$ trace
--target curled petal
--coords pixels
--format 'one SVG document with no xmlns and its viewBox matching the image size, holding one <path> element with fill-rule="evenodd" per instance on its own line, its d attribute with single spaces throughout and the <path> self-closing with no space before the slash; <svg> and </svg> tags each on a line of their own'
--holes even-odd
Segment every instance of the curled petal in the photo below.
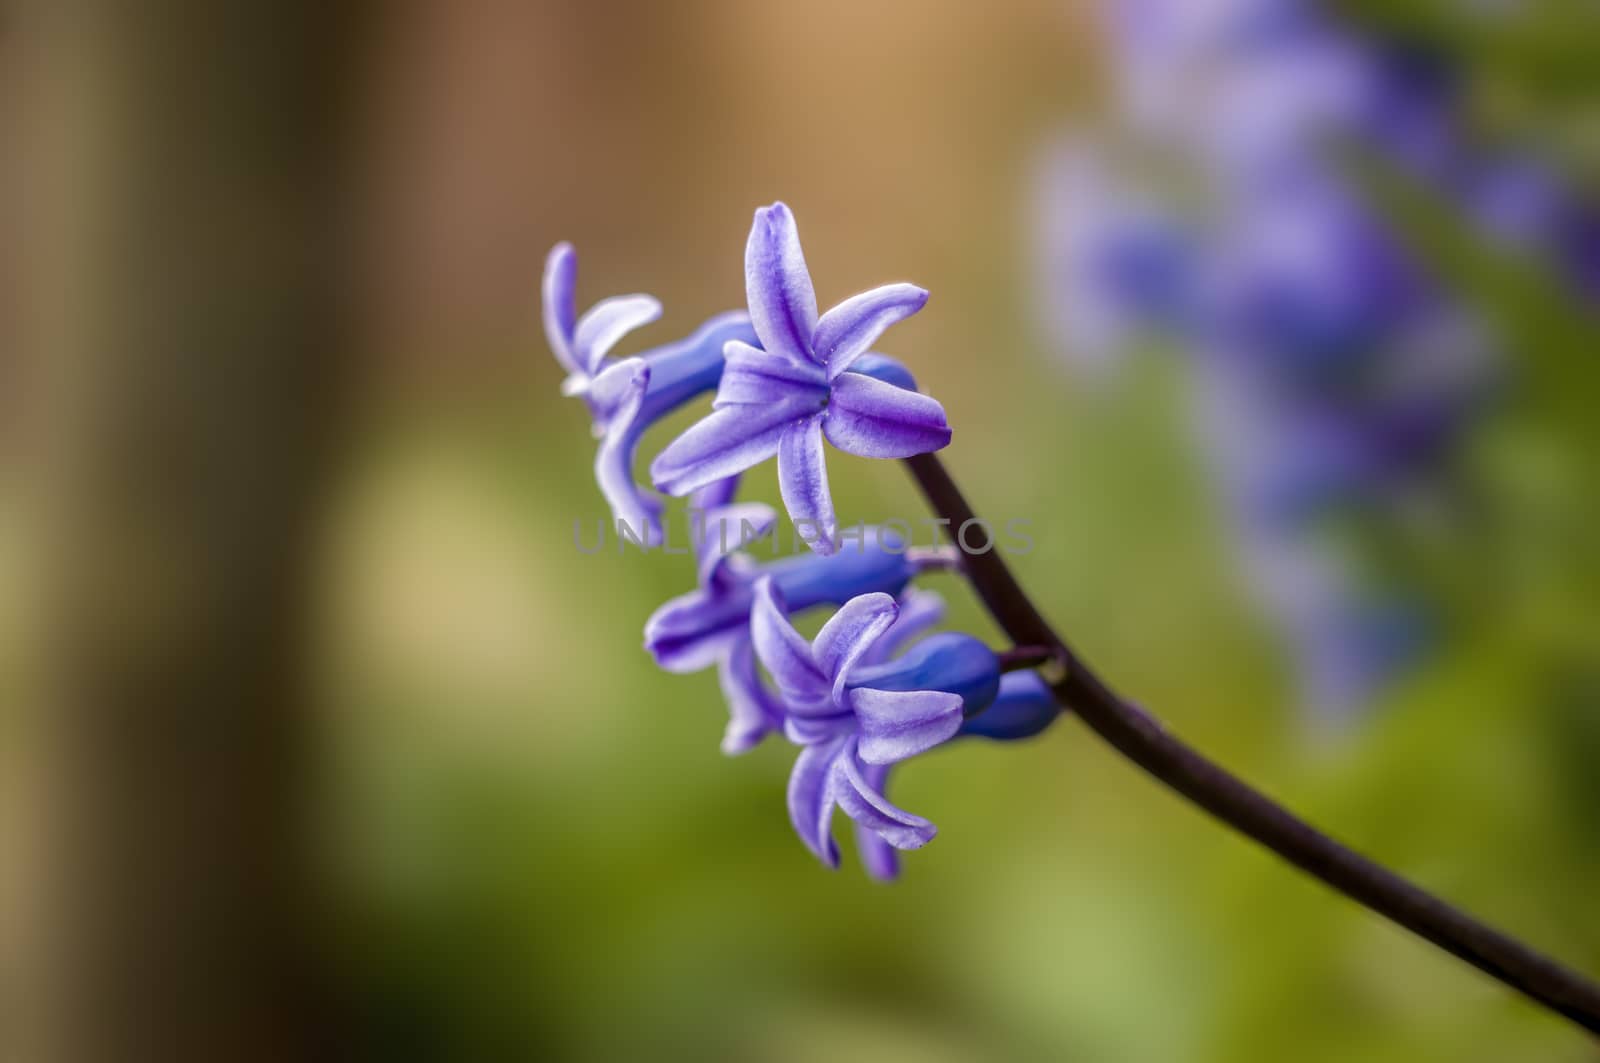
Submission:
<svg viewBox="0 0 1600 1063">
<path fill-rule="evenodd" d="M 842 739 L 828 744 L 807 746 L 797 757 L 788 785 L 787 802 L 791 821 L 802 842 L 829 868 L 838 868 L 839 855 L 830 830 L 834 800 L 835 778 L 834 765 L 840 756 L 846 741 Z"/>
<path fill-rule="evenodd" d="M 874 831 L 856 823 L 854 827 L 858 856 L 869 875 L 879 881 L 891 881 L 897 878 L 899 873 L 899 860 L 896 850 Z M 887 780 L 888 765 L 863 765 L 861 775 L 868 788 L 880 794 L 884 794 Z"/>
<path fill-rule="evenodd" d="M 927 302 L 930 293 L 914 285 L 902 283 L 882 286 L 849 298 L 823 314 L 817 325 L 814 341 L 814 352 L 817 362 L 825 367 L 830 380 L 836 378 L 873 344 L 888 327 L 918 312 Z"/>
<path fill-rule="evenodd" d="M 575 293 L 577 262 L 575 250 L 570 243 L 562 242 L 557 244 L 548 255 L 542 281 L 542 315 L 547 341 L 558 362 L 571 374 L 582 373 L 582 367 L 573 349 L 573 338 L 576 317 L 575 306 Z"/>
<path fill-rule="evenodd" d="M 909 588 L 898 600 L 899 613 L 895 622 L 883 636 L 873 643 L 867 654 L 861 658 L 861 664 L 879 664 L 889 659 L 902 648 L 924 634 L 943 619 L 945 608 L 944 599 L 937 593 L 917 588 Z"/>
<path fill-rule="evenodd" d="M 893 597 L 884 593 L 870 593 L 854 597 L 839 608 L 820 630 L 812 646 L 813 659 L 823 674 L 833 681 L 832 697 L 835 705 L 842 711 L 851 707 L 844 701 L 844 685 L 851 666 L 871 650 L 872 646 L 894 623 L 898 614 L 898 608 Z"/>
<path fill-rule="evenodd" d="M 786 205 L 780 202 L 757 210 L 747 244 L 745 260 L 747 299 L 754 327 L 766 351 L 798 360 L 812 361 L 812 338 L 817 326 L 816 298 L 801 248 L 794 217 Z"/>
<path fill-rule="evenodd" d="M 875 458 L 904 458 L 941 449 L 950 442 L 952 433 L 941 405 L 931 397 L 856 373 L 843 373 L 833 383 L 830 404 L 822 422 L 823 431 L 834 446 L 853 455 Z"/>
<path fill-rule="evenodd" d="M 757 656 L 776 682 L 790 711 L 815 714 L 834 711 L 829 698 L 829 682 L 815 664 L 810 646 L 790 623 L 770 577 L 764 577 L 756 583 L 750 619 L 750 631 Z"/>
<path fill-rule="evenodd" d="M 802 534 L 813 551 L 824 556 L 833 554 L 837 547 L 835 514 L 828 485 L 820 417 L 811 417 L 787 427 L 782 433 L 777 450 L 780 492 L 791 521 L 799 528 L 803 522 L 814 533 L 808 537 Z"/>
<path fill-rule="evenodd" d="M 661 304 L 651 296 L 636 294 L 608 298 L 596 304 L 576 324 L 572 348 L 582 372 L 590 376 L 596 375 L 605 356 L 624 335 L 659 318 L 662 311 Z"/>
<path fill-rule="evenodd" d="M 747 611 L 737 602 L 729 602 L 726 595 L 696 591 L 670 600 L 655 611 L 646 622 L 644 645 L 661 668 L 672 673 L 688 673 L 701 670 L 719 662 L 748 630 Z"/>
<path fill-rule="evenodd" d="M 764 685 L 756 668 L 753 646 L 747 636 L 738 640 L 719 664 L 718 673 L 719 683 L 729 710 L 729 721 L 720 747 L 727 756 L 740 754 L 754 747 L 769 733 L 780 728 L 783 721 L 782 705 Z"/>
<path fill-rule="evenodd" d="M 800 361 L 769 353 L 739 341 L 730 341 L 724 348 L 725 364 L 714 405 L 719 408 L 730 405 L 763 404 L 791 399 L 812 401 L 820 409 L 827 396 L 825 374 L 819 367 L 807 361 Z"/>
<path fill-rule="evenodd" d="M 941 691 L 897 691 L 857 688 L 847 693 L 857 718 L 860 734 L 860 757 L 869 764 L 896 763 L 947 741 L 960 729 L 963 716 L 963 698 L 958 694 Z"/>
<path fill-rule="evenodd" d="M 871 786 L 855 756 L 850 743 L 834 760 L 834 779 L 830 787 L 834 799 L 845 813 L 860 826 L 875 833 L 894 848 L 905 850 L 917 849 L 927 844 L 938 832 L 931 822 L 897 808 Z"/>
<path fill-rule="evenodd" d="M 651 475 L 656 487 L 669 495 L 680 496 L 750 468 L 778 453 L 780 438 L 792 424 L 815 413 L 813 407 L 781 403 L 767 407 L 732 407 L 716 410 L 692 426 L 660 452 L 651 466 Z"/>
<path fill-rule="evenodd" d="M 777 521 L 776 511 L 760 502 L 724 506 L 707 513 L 695 543 L 699 585 L 708 588 L 721 585 L 727 574 L 725 569 L 732 556 L 746 545 L 769 534 Z"/>
<path fill-rule="evenodd" d="M 592 379 L 582 375 L 567 377 L 567 384 L 579 386 L 577 392 L 585 397 L 588 403 L 597 435 L 603 436 L 610 425 L 631 404 L 625 419 L 631 421 L 637 419 L 642 402 L 634 402 L 638 390 L 639 376 L 643 375 L 647 394 L 649 381 L 654 373 L 653 366 L 642 358 L 633 357 L 610 365 Z"/>
<path fill-rule="evenodd" d="M 661 503 L 656 498 L 646 496 L 632 474 L 633 459 L 639 436 L 638 416 L 650 378 L 650 368 L 640 359 L 630 359 L 610 367 L 597 381 L 606 380 L 614 401 L 607 428 L 597 451 L 594 469 L 599 487 L 617 523 L 626 525 L 628 532 L 646 545 L 657 545 L 663 540 L 659 517 Z M 625 381 L 625 386 L 618 388 L 608 378 Z"/>
</svg>

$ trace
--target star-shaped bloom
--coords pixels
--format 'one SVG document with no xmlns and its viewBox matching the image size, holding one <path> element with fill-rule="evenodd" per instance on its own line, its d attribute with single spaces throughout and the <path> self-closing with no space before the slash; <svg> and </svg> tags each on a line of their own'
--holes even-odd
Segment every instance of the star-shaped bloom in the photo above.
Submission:
<svg viewBox="0 0 1600 1063">
<path fill-rule="evenodd" d="M 993 700 L 1000 684 L 997 660 L 977 639 L 957 634 L 934 635 L 894 661 L 867 664 L 873 649 L 900 617 L 896 600 L 884 592 L 861 595 L 844 604 L 809 643 L 792 627 L 772 579 L 764 577 L 757 582 L 750 629 L 756 653 L 780 690 L 785 712 L 785 730 L 791 740 L 804 745 L 792 772 L 787 796 L 791 821 L 804 844 L 827 865 L 836 868 L 840 857 L 830 831 L 835 806 L 895 850 L 920 848 L 937 834 L 933 823 L 893 806 L 882 793 L 885 768 L 949 740 L 960 729 L 964 715 L 978 712 Z M 887 872 L 879 850 L 867 854 L 877 872 Z"/>
<path fill-rule="evenodd" d="M 725 348 L 726 363 L 712 412 L 664 449 L 650 467 L 657 488 L 677 497 L 777 456 L 781 494 L 792 521 L 813 531 L 807 542 L 820 554 L 836 550 L 836 527 L 823 453 L 823 439 L 849 454 L 877 458 L 902 458 L 941 449 L 952 436 L 942 406 L 934 399 L 853 369 L 885 329 L 922 309 L 928 292 L 909 283 L 883 286 L 847 299 L 819 317 L 813 286 L 802 253 L 794 217 L 782 202 L 757 210 L 746 250 L 746 289 L 752 322 L 761 346 L 732 341 Z"/>
<path fill-rule="evenodd" d="M 556 245 L 547 260 L 543 283 L 543 317 L 547 339 L 555 357 L 569 373 L 562 386 L 563 394 L 584 398 L 590 410 L 593 434 L 600 440 L 595 462 L 596 481 L 615 518 L 638 542 L 653 545 L 663 541 L 660 500 L 634 480 L 632 469 L 638 442 L 651 424 L 685 403 L 716 388 L 723 371 L 723 347 L 730 341 L 752 342 L 756 336 L 745 311 L 732 311 L 713 317 L 688 337 L 629 358 L 607 361 L 611 348 L 630 332 L 659 318 L 661 305 L 649 295 L 625 295 L 602 300 L 579 319 L 575 312 L 576 254 L 569 243 Z"/>
</svg>

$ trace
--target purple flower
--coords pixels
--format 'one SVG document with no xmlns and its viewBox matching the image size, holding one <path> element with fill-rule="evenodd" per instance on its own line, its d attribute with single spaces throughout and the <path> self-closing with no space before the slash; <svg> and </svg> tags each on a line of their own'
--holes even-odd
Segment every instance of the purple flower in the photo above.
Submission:
<svg viewBox="0 0 1600 1063">
<path fill-rule="evenodd" d="M 792 626 L 771 578 L 762 578 L 756 585 L 751 631 L 756 653 L 782 694 L 787 737 L 804 746 L 791 775 L 787 800 L 792 823 L 805 845 L 827 865 L 836 868 L 840 857 L 830 831 L 834 807 L 842 809 L 856 824 L 895 849 L 920 849 L 937 831 L 931 822 L 893 806 L 882 793 L 887 767 L 947 741 L 957 733 L 965 715 L 976 713 L 993 701 L 999 686 L 998 663 L 990 650 L 971 636 L 948 634 L 931 637 L 897 660 L 875 663 L 874 647 L 886 636 L 901 612 L 893 597 L 882 593 L 863 594 L 843 604 L 809 644 Z M 876 874 L 894 873 L 882 850 L 870 846 L 865 856 Z"/>
<path fill-rule="evenodd" d="M 944 412 L 937 400 L 851 369 L 887 327 L 919 311 L 926 301 L 928 292 L 909 284 L 888 285 L 854 296 L 820 316 L 792 214 L 783 203 L 757 210 L 746 250 L 746 286 L 751 318 L 761 347 L 738 341 L 728 343 L 714 411 L 665 448 L 650 467 L 655 486 L 669 494 L 682 495 L 777 456 L 781 494 L 791 519 L 815 531 L 807 541 L 816 552 L 830 555 L 836 548 L 836 526 L 822 449 L 823 438 L 847 453 L 874 458 L 900 458 L 941 449 L 952 437 Z"/>
<path fill-rule="evenodd" d="M 1420 659 L 1431 643 L 1394 618 L 1434 609 L 1412 557 L 1463 499 L 1458 457 L 1464 440 L 1505 387 L 1502 353 L 1487 320 L 1443 286 L 1347 172 L 1340 146 L 1366 151 L 1464 209 L 1481 230 L 1558 262 L 1580 293 L 1600 291 L 1600 225 L 1593 207 L 1525 144 L 1483 150 L 1469 135 L 1465 70 L 1424 41 L 1363 32 L 1312 0 L 1104 0 L 1122 93 L 1121 138 L 1103 133 L 1057 170 L 1040 201 L 1051 266 L 1049 306 L 1067 314 L 1069 352 L 1102 362 L 1153 333 L 1192 358 L 1197 409 L 1247 566 L 1278 629 L 1286 632 L 1315 703 L 1355 702 Z M 1401 608 L 1360 608 L 1372 585 L 1385 585 Z M 1157 205 L 1129 201 L 1129 189 L 1155 192 Z M 1159 239 L 1162 215 L 1181 240 Z"/>
<path fill-rule="evenodd" d="M 737 477 L 711 484 L 692 496 L 691 509 L 702 513 L 702 526 L 693 541 L 700 594 L 705 604 L 730 598 L 738 587 L 749 586 L 759 575 L 759 565 L 740 550 L 772 532 L 777 517 L 771 507 L 758 503 L 733 504 Z M 720 687 L 730 715 L 721 746 L 723 753 L 735 756 L 755 747 L 768 734 L 782 728 L 782 705 L 760 678 L 746 622 L 737 626 L 732 637 L 722 640 L 714 651 Z M 647 625 L 647 646 L 653 628 Z"/>
<path fill-rule="evenodd" d="M 593 434 L 601 440 L 594 465 L 597 482 L 617 522 L 642 543 L 653 545 L 662 542 L 661 501 L 634 481 L 632 467 L 638 443 L 648 426 L 680 406 L 717 386 L 723 371 L 722 349 L 729 341 L 751 341 L 756 337 L 747 314 L 738 310 L 713 317 L 687 338 L 608 365 L 606 354 L 627 333 L 658 318 L 661 308 L 656 300 L 643 294 L 604 299 L 579 320 L 575 312 L 576 255 L 570 244 L 560 243 L 552 250 L 547 261 L 543 285 L 544 326 L 551 349 L 568 374 L 562 393 L 584 397 L 591 413 Z"/>
<path fill-rule="evenodd" d="M 1071 144 L 1052 151 L 1042 164 L 1039 195 L 1040 274 L 1046 287 L 1040 299 L 1049 328 L 1060 338 L 1069 357 L 1090 372 L 1106 371 L 1133 341 L 1178 324 L 1184 315 L 1191 275 L 1192 236 L 1172 210 L 1131 189 L 1125 175 L 1113 171 L 1097 145 Z"/>
<path fill-rule="evenodd" d="M 698 589 L 668 601 L 651 616 L 645 625 L 645 646 L 664 670 L 684 674 L 716 665 L 730 716 L 721 749 L 730 756 L 745 752 L 783 724 L 782 706 L 760 680 L 750 639 L 750 618 L 757 580 L 770 577 L 798 611 L 825 604 L 839 605 L 858 595 L 876 591 L 898 594 L 921 569 L 938 560 L 909 554 L 904 543 L 888 529 L 866 529 L 859 547 L 825 557 L 807 554 L 761 563 L 747 553 L 774 528 L 776 513 L 762 504 L 731 504 L 736 477 L 697 490 L 691 501 L 691 511 L 703 513 L 694 543 L 698 577 Z"/>
</svg>

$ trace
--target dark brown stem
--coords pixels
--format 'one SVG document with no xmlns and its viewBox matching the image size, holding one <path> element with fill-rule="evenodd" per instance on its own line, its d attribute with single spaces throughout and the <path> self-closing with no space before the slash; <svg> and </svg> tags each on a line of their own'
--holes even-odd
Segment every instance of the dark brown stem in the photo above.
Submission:
<svg viewBox="0 0 1600 1063">
<path fill-rule="evenodd" d="M 1065 666 L 1065 676 L 1052 685 L 1058 699 L 1106 741 L 1141 768 L 1224 823 L 1251 838 L 1315 878 L 1590 1031 L 1600 1034 L 1600 987 L 1585 977 L 1428 893 L 1393 872 L 1327 836 L 1177 739 L 1151 716 L 1117 696 L 1071 649 L 1047 622 L 1015 578 L 997 550 L 965 556 L 965 572 L 992 616 L 1018 646 L 1048 646 Z M 977 518 L 938 457 L 928 454 L 905 460 L 932 509 L 956 528 Z"/>
<path fill-rule="evenodd" d="M 1025 670 L 1039 667 L 1057 658 L 1057 652 L 1054 647 L 1045 645 L 1019 645 L 996 654 L 1001 673 Z"/>
</svg>

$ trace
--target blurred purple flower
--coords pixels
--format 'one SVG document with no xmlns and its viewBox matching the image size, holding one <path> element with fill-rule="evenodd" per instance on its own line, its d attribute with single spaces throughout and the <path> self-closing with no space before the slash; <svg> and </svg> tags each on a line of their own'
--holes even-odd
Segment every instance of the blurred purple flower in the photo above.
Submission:
<svg viewBox="0 0 1600 1063">
<path fill-rule="evenodd" d="M 1044 286 L 1041 299 L 1051 328 L 1075 362 L 1090 372 L 1104 372 L 1128 346 L 1165 328 L 1175 327 L 1185 313 L 1192 236 L 1175 213 L 1151 196 L 1134 191 L 1112 168 L 1097 144 L 1075 143 L 1052 149 L 1041 168 L 1037 223 L 1042 233 L 1039 276 Z"/>
<path fill-rule="evenodd" d="M 751 317 L 760 347 L 741 341 L 729 342 L 714 411 L 661 451 L 650 468 L 658 489 L 679 496 L 777 456 L 781 494 L 791 519 L 815 531 L 807 543 L 821 555 L 835 551 L 836 525 L 823 455 L 823 438 L 847 453 L 873 458 L 902 458 L 943 448 L 952 436 L 943 410 L 937 400 L 851 369 L 887 327 L 919 311 L 926 301 L 928 292 L 909 284 L 888 285 L 854 296 L 820 316 L 792 214 L 783 203 L 757 210 L 746 250 L 746 287 Z"/>
<path fill-rule="evenodd" d="M 1409 634 L 1435 627 L 1427 592 L 1393 549 L 1421 509 L 1449 513 L 1460 447 L 1502 387 L 1499 351 L 1476 314 L 1437 282 L 1390 224 L 1357 191 L 1335 146 L 1365 149 L 1458 204 L 1484 233 L 1557 262 L 1590 295 L 1600 294 L 1600 214 L 1530 151 L 1483 154 L 1466 132 L 1460 66 L 1424 43 L 1363 35 L 1316 0 L 1106 0 L 1107 25 L 1120 91 L 1122 141 L 1103 134 L 1064 153 L 1038 202 L 1049 289 L 1045 300 L 1073 357 L 1104 365 L 1138 341 L 1160 336 L 1191 356 L 1199 415 L 1247 569 L 1299 662 L 1312 702 L 1347 709 L 1416 662 L 1438 640 Z M 1152 172 L 1131 171 L 1125 159 L 1156 161 Z"/>
</svg>

